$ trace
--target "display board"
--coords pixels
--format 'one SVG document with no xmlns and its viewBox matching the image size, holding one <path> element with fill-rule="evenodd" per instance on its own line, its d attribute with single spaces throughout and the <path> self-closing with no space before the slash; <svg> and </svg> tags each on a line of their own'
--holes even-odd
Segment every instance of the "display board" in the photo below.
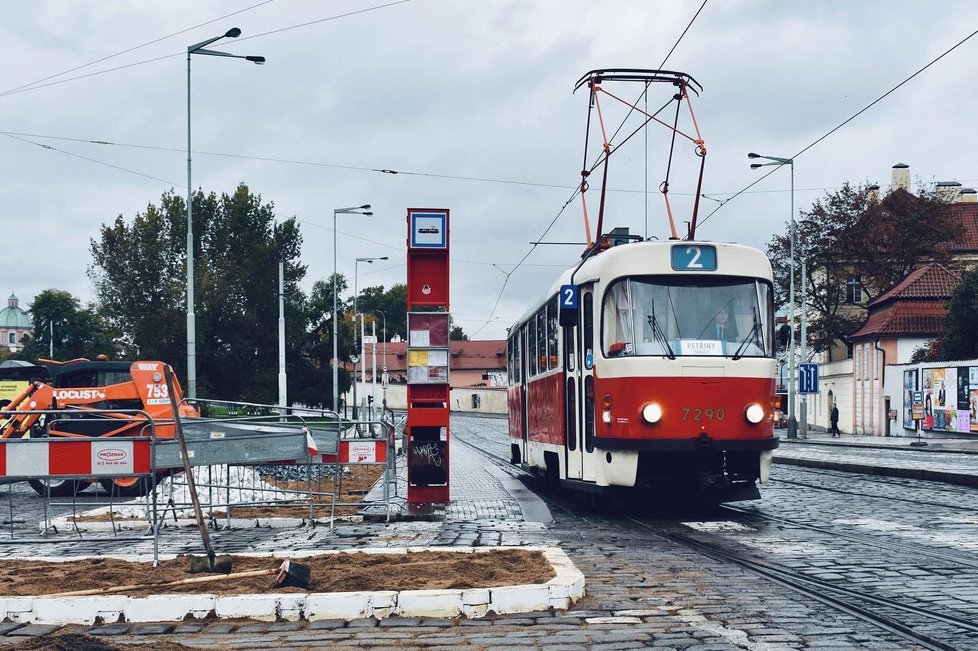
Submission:
<svg viewBox="0 0 978 651">
<path fill-rule="evenodd" d="M 921 428 L 925 430 L 964 433 L 978 433 L 978 366 L 963 366 L 957 367 L 923 368 L 921 372 L 920 389 L 923 394 L 923 416 L 921 420 Z"/>
</svg>

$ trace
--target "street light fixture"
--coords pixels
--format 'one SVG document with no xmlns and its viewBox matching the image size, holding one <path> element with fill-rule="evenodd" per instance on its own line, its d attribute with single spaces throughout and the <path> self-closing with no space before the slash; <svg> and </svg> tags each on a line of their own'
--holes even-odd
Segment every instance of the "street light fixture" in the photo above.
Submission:
<svg viewBox="0 0 978 651">
<path fill-rule="evenodd" d="M 749 159 L 761 159 L 769 161 L 764 163 L 751 163 L 751 170 L 766 166 L 790 166 L 790 198 L 791 206 L 790 219 L 789 274 L 790 278 L 789 291 L 789 383 L 788 388 L 789 400 L 788 439 L 798 438 L 798 423 L 795 411 L 795 380 L 796 370 L 795 347 L 795 289 L 794 285 L 796 225 L 794 211 L 794 158 L 767 156 L 751 152 L 747 155 Z M 803 298 L 802 321 L 803 330 L 801 334 L 802 358 L 806 356 L 805 330 L 807 303 Z M 807 396 L 802 396 L 802 426 L 803 438 L 807 428 Z M 806 290 L 806 264 L 802 260 L 802 295 Z"/>
<path fill-rule="evenodd" d="M 194 283 L 194 266 L 192 209 L 191 150 L 191 55 L 203 55 L 245 59 L 258 65 L 265 64 L 265 56 L 237 55 L 203 48 L 224 38 L 237 38 L 241 33 L 241 29 L 235 27 L 223 34 L 187 47 L 187 222 L 187 354 L 188 368 L 187 373 L 188 397 L 195 400 L 197 387 L 196 372 L 195 314 Z"/>
<path fill-rule="evenodd" d="M 333 214 L 333 257 L 334 261 L 333 282 L 333 309 L 332 313 L 333 327 L 333 361 L 332 388 L 333 410 L 338 413 L 338 353 L 337 332 L 338 328 L 337 309 L 337 278 L 336 219 L 338 214 L 356 214 L 368 216 L 374 215 L 368 210 L 372 207 L 369 203 L 359 206 L 334 209 Z"/>
</svg>

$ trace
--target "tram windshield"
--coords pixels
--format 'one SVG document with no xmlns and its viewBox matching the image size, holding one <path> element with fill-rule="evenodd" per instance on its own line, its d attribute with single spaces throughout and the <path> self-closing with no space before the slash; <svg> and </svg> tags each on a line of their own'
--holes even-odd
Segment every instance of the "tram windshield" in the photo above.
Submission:
<svg viewBox="0 0 978 651">
<path fill-rule="evenodd" d="M 605 295 L 602 313 L 602 334 L 605 357 L 646 356 L 712 356 L 736 358 L 745 357 L 768 357 L 773 355 L 773 291 L 770 283 L 753 278 L 688 276 L 641 276 L 621 279 L 613 283 Z"/>
</svg>

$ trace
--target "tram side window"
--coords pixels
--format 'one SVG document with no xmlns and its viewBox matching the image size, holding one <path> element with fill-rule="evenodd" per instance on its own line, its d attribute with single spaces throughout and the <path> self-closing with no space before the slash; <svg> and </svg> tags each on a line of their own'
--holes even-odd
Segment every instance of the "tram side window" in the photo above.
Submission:
<svg viewBox="0 0 978 651">
<path fill-rule="evenodd" d="M 546 340 L 546 318 L 545 309 L 541 309 L 536 315 L 537 354 L 539 362 L 539 372 L 544 373 L 548 367 L 547 363 Z"/>
<path fill-rule="evenodd" d="M 558 348 L 559 336 L 560 331 L 558 327 L 558 306 L 557 297 L 554 297 L 547 305 L 547 351 L 549 359 L 549 368 L 553 369 L 558 368 L 559 364 Z"/>
<path fill-rule="evenodd" d="M 585 358 L 585 368 L 589 369 L 592 365 L 594 340 L 593 307 L 593 294 L 589 292 L 584 295 L 583 304 L 583 346 Z"/>
<path fill-rule="evenodd" d="M 509 338 L 507 341 L 507 382 L 510 387 L 513 383 L 513 338 Z"/>
<path fill-rule="evenodd" d="M 514 367 L 514 383 L 519 384 L 522 382 L 521 351 L 524 330 L 521 328 L 514 339 L 514 349 L 513 353 Z"/>
<path fill-rule="evenodd" d="M 536 318 L 531 318 L 528 323 L 527 329 L 528 355 L 529 366 L 528 375 L 531 378 L 536 375 L 538 370 L 537 363 L 537 359 L 536 351 L 537 347 L 536 342 Z"/>
</svg>

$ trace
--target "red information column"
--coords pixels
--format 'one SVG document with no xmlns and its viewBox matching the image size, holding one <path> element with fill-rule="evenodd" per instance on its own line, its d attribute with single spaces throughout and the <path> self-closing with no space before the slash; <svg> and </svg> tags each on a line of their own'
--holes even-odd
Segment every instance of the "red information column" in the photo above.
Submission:
<svg viewBox="0 0 978 651">
<path fill-rule="evenodd" d="M 408 504 L 415 506 L 434 503 L 448 503 L 450 498 L 449 453 L 449 213 L 449 209 L 408 209 L 407 278 L 408 367 L 407 378 Z"/>
</svg>

